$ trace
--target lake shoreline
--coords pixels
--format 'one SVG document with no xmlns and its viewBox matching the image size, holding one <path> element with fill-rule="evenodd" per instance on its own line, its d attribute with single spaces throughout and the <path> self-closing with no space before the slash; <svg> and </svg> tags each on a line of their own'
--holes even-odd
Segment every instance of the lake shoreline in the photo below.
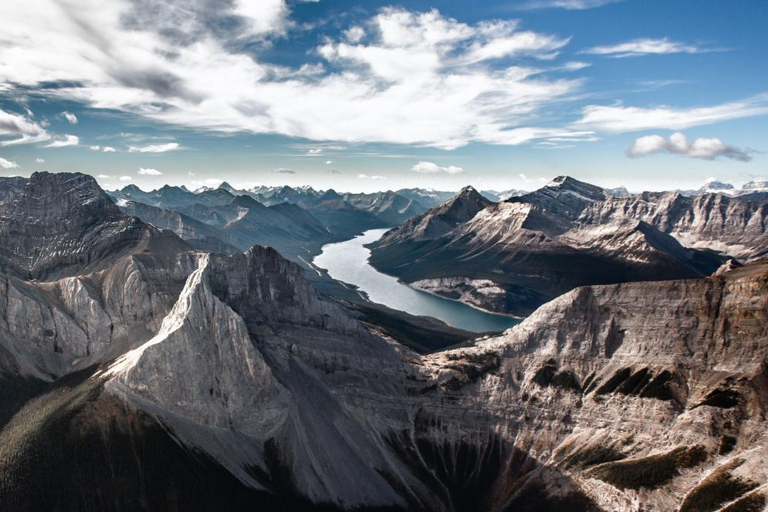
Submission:
<svg viewBox="0 0 768 512">
<path fill-rule="evenodd" d="M 453 327 L 479 333 L 486 332 L 500 332 L 516 325 L 522 320 L 518 317 L 487 311 L 469 304 L 414 288 L 395 277 L 380 271 L 370 264 L 370 249 L 365 247 L 381 237 L 388 229 L 373 229 L 346 241 L 327 244 L 322 247 L 321 253 L 312 260 L 312 265 L 323 270 L 333 279 L 354 287 L 359 294 L 373 303 L 378 304 L 416 316 L 423 316 L 437 319 Z"/>
</svg>

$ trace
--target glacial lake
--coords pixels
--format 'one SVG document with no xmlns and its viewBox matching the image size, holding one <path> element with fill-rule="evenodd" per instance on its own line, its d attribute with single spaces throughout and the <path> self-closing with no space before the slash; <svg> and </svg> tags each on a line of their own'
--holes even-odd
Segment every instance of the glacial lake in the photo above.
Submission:
<svg viewBox="0 0 768 512">
<path fill-rule="evenodd" d="M 373 229 L 347 241 L 325 245 L 321 253 L 313 261 L 314 265 L 327 271 L 330 276 L 339 281 L 355 286 L 373 302 L 385 305 L 393 309 L 404 311 L 413 315 L 435 317 L 454 327 L 474 332 L 501 331 L 520 323 L 518 319 L 496 314 L 487 313 L 458 302 L 438 297 L 412 288 L 400 282 L 394 277 L 379 272 L 368 263 L 370 252 L 365 245 L 378 240 L 388 229 Z"/>
</svg>

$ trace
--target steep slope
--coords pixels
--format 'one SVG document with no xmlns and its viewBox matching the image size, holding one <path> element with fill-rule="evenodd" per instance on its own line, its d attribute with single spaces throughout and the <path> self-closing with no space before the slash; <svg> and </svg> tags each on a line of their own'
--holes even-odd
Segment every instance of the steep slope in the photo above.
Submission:
<svg viewBox="0 0 768 512">
<path fill-rule="evenodd" d="M 537 191 L 483 208 L 470 218 L 468 214 L 457 222 L 440 223 L 442 209 L 453 207 L 460 196 L 388 233 L 373 245 L 371 262 L 383 271 L 396 275 L 417 288 L 495 311 L 526 315 L 543 303 L 577 286 L 623 282 L 697 277 L 713 273 L 727 257 L 758 256 L 768 249 L 768 241 L 763 222 L 768 212 L 766 204 L 735 199 L 720 195 L 708 195 L 692 198 L 676 193 L 646 193 L 624 197 L 615 196 L 598 187 L 567 177 L 559 177 Z"/>
</svg>

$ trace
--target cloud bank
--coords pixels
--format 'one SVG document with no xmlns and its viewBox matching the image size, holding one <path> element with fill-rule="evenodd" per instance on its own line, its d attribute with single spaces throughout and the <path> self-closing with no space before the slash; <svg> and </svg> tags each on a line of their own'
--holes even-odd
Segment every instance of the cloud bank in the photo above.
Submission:
<svg viewBox="0 0 768 512">
<path fill-rule="evenodd" d="M 748 152 L 733 146 L 727 145 L 717 138 L 696 138 L 691 144 L 683 133 L 678 132 L 671 135 L 668 140 L 659 135 L 651 135 L 638 138 L 627 152 L 628 156 L 632 158 L 642 157 L 659 153 L 667 153 L 676 154 L 691 158 L 711 160 L 721 157 L 743 162 L 748 162 L 753 159 Z"/>
<path fill-rule="evenodd" d="M 293 69 L 263 61 L 257 49 L 290 30 L 289 5 L 283 0 L 217 2 L 201 0 L 187 4 L 157 0 L 103 2 L 95 0 L 7 0 L 0 23 L 0 46 L 5 50 L 0 67 L 0 83 L 35 89 L 38 95 L 79 102 L 91 108 L 110 109 L 180 126 L 220 132 L 271 133 L 320 141 L 367 142 L 410 144 L 450 149 L 474 142 L 515 145 L 538 138 L 545 129 L 536 126 L 539 111 L 581 90 L 582 80 L 547 74 L 547 64 L 568 44 L 570 39 L 522 28 L 516 21 L 500 20 L 465 24 L 435 11 L 415 12 L 400 8 L 384 8 L 374 16 L 331 39 L 323 40 L 312 55 L 321 62 L 308 62 Z M 44 136 L 44 131 L 27 125 L 17 141 Z M 601 1 L 558 2 L 562 8 L 586 8 Z"/>
<path fill-rule="evenodd" d="M 458 174 L 463 172 L 463 168 L 456 166 L 452 165 L 448 166 L 440 166 L 432 162 L 422 161 L 412 166 L 411 171 L 419 173 L 437 173 L 454 174 Z"/>
</svg>

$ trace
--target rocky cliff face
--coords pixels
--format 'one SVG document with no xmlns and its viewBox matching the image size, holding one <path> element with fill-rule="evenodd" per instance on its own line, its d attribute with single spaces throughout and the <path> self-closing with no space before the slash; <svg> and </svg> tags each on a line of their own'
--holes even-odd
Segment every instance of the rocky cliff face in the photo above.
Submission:
<svg viewBox="0 0 768 512">
<path fill-rule="evenodd" d="M 79 174 L 64 174 L 34 173 L 19 191 L 0 202 L 0 260 L 4 272 L 35 279 L 45 279 L 97 267 L 107 261 L 112 261 L 129 252 L 136 252 L 140 247 L 168 245 L 168 251 L 181 250 L 187 246 L 177 238 L 158 230 L 136 219 L 123 215 L 112 201 L 98 186 L 93 178 Z"/>
<path fill-rule="evenodd" d="M 468 211 L 473 213 L 457 222 L 440 224 L 431 236 L 425 229 L 441 216 L 439 212 L 461 200 L 461 196 L 410 221 L 373 244 L 371 262 L 379 268 L 419 287 L 426 281 L 440 281 L 441 286 L 429 286 L 430 291 L 495 311 L 526 315 L 545 302 L 577 286 L 623 282 L 698 277 L 710 274 L 729 258 L 749 259 L 759 257 L 768 249 L 765 226 L 768 202 L 710 194 L 690 198 L 677 193 L 646 193 L 630 196 L 616 196 L 600 188 L 566 177 L 559 177 L 540 190 L 496 204 L 478 205 Z M 482 291 L 470 290 L 472 281 L 483 282 L 490 281 L 505 292 L 491 301 L 482 300 Z M 461 289 L 445 286 L 449 282 L 456 282 Z"/>
<path fill-rule="evenodd" d="M 551 302 L 501 336 L 479 340 L 473 346 L 421 356 L 359 321 L 343 306 L 322 297 L 304 281 L 302 270 L 270 249 L 258 248 L 233 256 L 187 251 L 169 252 L 151 247 L 97 264 L 97 272 L 68 270 L 58 279 L 39 283 L 8 276 L 0 290 L 4 315 L 0 324 L 0 380 L 29 396 L 21 403 L 4 403 L 0 435 L 0 508 L 18 510 L 253 510 L 531 510 L 717 510 L 729 504 L 746 511 L 764 506 L 768 475 L 765 469 L 768 368 L 768 265 L 749 264 L 713 278 L 581 287 Z"/>
<path fill-rule="evenodd" d="M 729 503 L 740 503 L 733 509 L 761 510 L 765 503 L 766 472 L 760 461 L 768 449 L 763 426 L 766 419 L 765 388 L 768 376 L 766 364 L 768 265 L 746 266 L 716 278 L 580 288 L 551 302 L 501 337 L 480 341 L 476 347 L 437 354 L 424 358 L 424 366 L 457 408 L 471 408 L 480 402 L 521 449 L 526 450 L 547 468 L 560 468 L 600 509 L 611 510 L 716 510 Z"/>
</svg>

